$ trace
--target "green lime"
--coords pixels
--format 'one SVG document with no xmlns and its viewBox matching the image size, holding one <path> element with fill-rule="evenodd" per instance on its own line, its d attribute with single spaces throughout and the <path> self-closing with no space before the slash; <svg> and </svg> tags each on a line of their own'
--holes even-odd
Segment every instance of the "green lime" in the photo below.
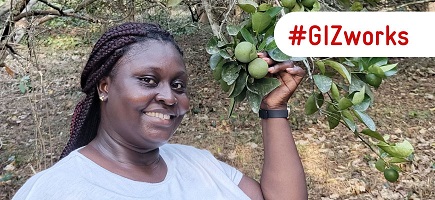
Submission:
<svg viewBox="0 0 435 200">
<path fill-rule="evenodd" d="M 288 9 L 292 9 L 296 4 L 296 0 L 282 0 L 281 2 L 282 6 L 288 8 Z"/>
<path fill-rule="evenodd" d="M 375 88 L 379 87 L 382 81 L 382 78 L 379 77 L 372 73 L 370 73 L 365 75 L 366 82 L 370 85 L 375 87 Z"/>
<path fill-rule="evenodd" d="M 381 159 L 379 159 L 375 164 L 375 168 L 382 172 L 385 171 L 385 162 Z"/>
<path fill-rule="evenodd" d="M 395 169 L 389 168 L 384 170 L 384 176 L 387 181 L 392 182 L 396 182 L 398 180 L 399 174 Z"/>
<path fill-rule="evenodd" d="M 251 76 L 257 79 L 260 79 L 266 76 L 268 72 L 268 65 L 266 61 L 261 58 L 255 58 L 255 59 L 251 61 L 248 65 L 248 71 Z"/>
<path fill-rule="evenodd" d="M 316 1 L 317 0 L 302 0 L 301 3 L 302 5 L 309 8 L 313 7 L 313 6 Z"/>
<path fill-rule="evenodd" d="M 236 46 L 235 51 L 235 56 L 237 60 L 244 63 L 248 63 L 254 59 L 257 58 L 257 54 L 255 46 L 251 43 L 246 41 L 242 42 L 241 42 Z"/>
</svg>

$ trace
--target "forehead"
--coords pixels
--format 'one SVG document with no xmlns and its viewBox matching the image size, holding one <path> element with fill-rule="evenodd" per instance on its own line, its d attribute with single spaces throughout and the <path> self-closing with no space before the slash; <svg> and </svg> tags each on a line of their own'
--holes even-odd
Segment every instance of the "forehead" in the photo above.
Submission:
<svg viewBox="0 0 435 200">
<path fill-rule="evenodd" d="M 129 49 L 119 60 L 116 65 L 117 71 L 121 70 L 138 71 L 149 69 L 156 69 L 162 71 L 185 71 L 185 67 L 183 59 L 180 53 L 172 43 L 164 41 L 151 40 L 138 43 L 132 45 Z"/>
</svg>

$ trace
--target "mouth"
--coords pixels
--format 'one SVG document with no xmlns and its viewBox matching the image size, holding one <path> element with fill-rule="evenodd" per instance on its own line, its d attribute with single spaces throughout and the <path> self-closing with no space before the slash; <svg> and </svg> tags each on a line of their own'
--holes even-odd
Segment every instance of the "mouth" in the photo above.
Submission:
<svg viewBox="0 0 435 200">
<path fill-rule="evenodd" d="M 175 115 L 163 114 L 164 113 L 152 112 L 145 112 L 144 114 L 148 116 L 158 118 L 164 120 L 169 120 L 175 118 Z"/>
</svg>

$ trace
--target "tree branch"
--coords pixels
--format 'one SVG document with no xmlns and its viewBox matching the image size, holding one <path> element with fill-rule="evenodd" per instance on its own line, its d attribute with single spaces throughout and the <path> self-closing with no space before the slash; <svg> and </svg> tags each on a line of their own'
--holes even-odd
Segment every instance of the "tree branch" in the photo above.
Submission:
<svg viewBox="0 0 435 200">
<path fill-rule="evenodd" d="M 421 4 L 431 2 L 435 2 L 435 0 L 419 0 L 421 1 L 417 1 L 406 3 L 396 7 L 396 9 L 404 7 L 411 5 L 417 4 Z"/>
<path fill-rule="evenodd" d="M 63 15 L 63 13 L 62 9 L 50 3 L 45 0 L 38 0 L 38 1 L 43 3 L 52 8 L 56 10 Z"/>
<path fill-rule="evenodd" d="M 216 22 L 215 18 L 212 12 L 212 8 L 209 2 L 209 0 L 202 0 L 202 3 L 204 7 L 204 9 L 206 13 L 209 20 L 210 25 L 212 29 L 213 35 L 219 38 L 220 39 L 222 38 L 220 33 L 219 30 L 219 26 Z"/>
</svg>

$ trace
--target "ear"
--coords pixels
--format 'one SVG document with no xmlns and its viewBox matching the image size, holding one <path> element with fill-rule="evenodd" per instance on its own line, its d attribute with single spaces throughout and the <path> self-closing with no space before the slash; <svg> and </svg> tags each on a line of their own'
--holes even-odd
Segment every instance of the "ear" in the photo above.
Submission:
<svg viewBox="0 0 435 200">
<path fill-rule="evenodd" d="M 108 99 L 107 98 L 109 94 L 108 95 L 110 81 L 110 77 L 106 77 L 102 79 L 101 79 L 97 86 L 97 88 L 98 94 L 100 98 L 103 97 L 104 99 Z"/>
</svg>

